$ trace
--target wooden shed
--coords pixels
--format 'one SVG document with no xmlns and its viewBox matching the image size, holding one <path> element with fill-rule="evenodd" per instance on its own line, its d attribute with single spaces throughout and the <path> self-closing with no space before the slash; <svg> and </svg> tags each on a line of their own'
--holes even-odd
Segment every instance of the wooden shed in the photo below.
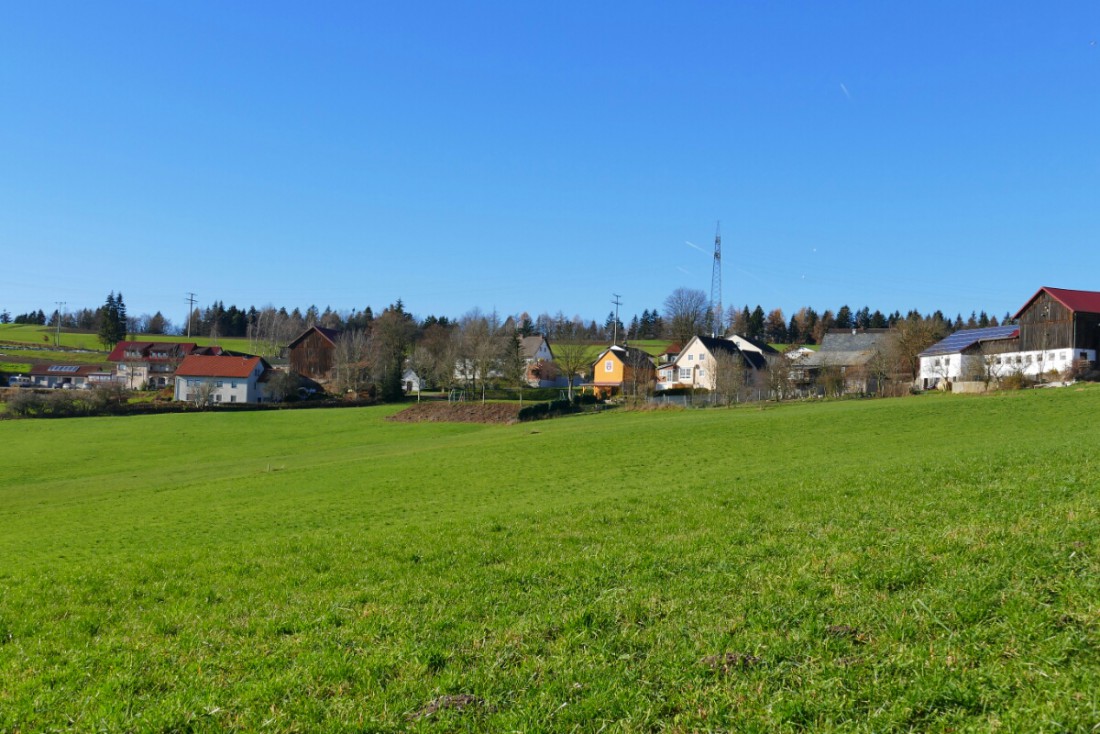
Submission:
<svg viewBox="0 0 1100 734">
<path fill-rule="evenodd" d="M 330 379 L 333 368 L 336 345 L 342 335 L 341 331 L 312 325 L 287 346 L 287 355 L 290 369 L 302 376 L 318 380 Z"/>
</svg>

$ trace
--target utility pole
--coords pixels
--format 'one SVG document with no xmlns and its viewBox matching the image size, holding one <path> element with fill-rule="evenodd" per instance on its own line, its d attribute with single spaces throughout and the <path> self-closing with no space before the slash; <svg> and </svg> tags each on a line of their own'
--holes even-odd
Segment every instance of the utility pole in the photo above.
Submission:
<svg viewBox="0 0 1100 734">
<path fill-rule="evenodd" d="M 613 294 L 614 298 L 615 299 L 610 302 L 615 305 L 615 318 L 613 326 L 613 345 L 617 345 L 617 329 L 619 322 L 619 307 L 622 303 L 620 294 Z"/>
<path fill-rule="evenodd" d="M 66 302 L 55 302 L 57 306 L 57 319 L 55 339 L 55 346 L 60 346 L 60 335 L 62 316 Z"/>
<path fill-rule="evenodd" d="M 196 294 L 189 292 L 186 300 L 189 304 L 187 315 L 187 337 L 190 338 L 191 334 L 191 324 Z"/>
<path fill-rule="evenodd" d="M 713 258 L 711 291 L 712 323 L 712 337 L 717 337 L 725 335 L 722 326 L 723 315 L 722 306 L 721 246 L 720 220 L 716 227 L 716 232 Z"/>
</svg>

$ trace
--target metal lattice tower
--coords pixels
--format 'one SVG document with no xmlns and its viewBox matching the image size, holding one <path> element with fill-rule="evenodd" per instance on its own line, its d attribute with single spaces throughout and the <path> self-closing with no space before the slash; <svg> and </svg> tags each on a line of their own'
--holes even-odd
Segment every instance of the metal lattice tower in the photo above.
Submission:
<svg viewBox="0 0 1100 734">
<path fill-rule="evenodd" d="M 712 311 L 712 337 L 724 336 L 723 321 L 722 298 L 721 253 L 721 245 L 720 222 L 718 222 L 716 229 L 712 273 L 712 279 L 710 299 Z"/>
</svg>

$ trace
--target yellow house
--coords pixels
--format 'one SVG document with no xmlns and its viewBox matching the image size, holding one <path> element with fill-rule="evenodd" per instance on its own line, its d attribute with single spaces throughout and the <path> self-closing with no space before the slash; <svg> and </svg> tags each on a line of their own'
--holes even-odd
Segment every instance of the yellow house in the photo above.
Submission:
<svg viewBox="0 0 1100 734">
<path fill-rule="evenodd" d="M 655 377 L 655 368 L 651 357 L 644 351 L 636 348 L 613 345 L 600 354 L 592 368 L 592 384 L 598 394 L 609 395 L 624 391 L 633 394 L 647 393 L 652 389 Z"/>
</svg>

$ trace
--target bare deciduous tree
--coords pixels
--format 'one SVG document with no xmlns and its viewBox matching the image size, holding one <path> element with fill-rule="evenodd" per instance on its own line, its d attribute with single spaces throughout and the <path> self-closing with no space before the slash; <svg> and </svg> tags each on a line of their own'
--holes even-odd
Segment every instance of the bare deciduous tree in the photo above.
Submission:
<svg viewBox="0 0 1100 734">
<path fill-rule="evenodd" d="M 361 330 L 345 331 L 337 341 L 333 354 L 332 384 L 338 392 L 351 392 L 358 393 L 368 387 L 371 381 L 373 339 Z"/>
<path fill-rule="evenodd" d="M 899 321 L 890 334 L 888 347 L 900 373 L 904 375 L 911 381 L 915 381 L 919 375 L 920 369 L 919 354 L 944 336 L 944 325 L 936 320 L 913 317 Z"/>
<path fill-rule="evenodd" d="M 555 362 L 562 373 L 568 380 L 568 396 L 571 401 L 573 397 L 573 384 L 577 376 L 582 374 L 590 365 L 589 352 L 589 346 L 580 342 L 565 342 L 556 344 L 553 348 Z"/>
<path fill-rule="evenodd" d="M 676 289 L 665 299 L 664 304 L 666 323 L 673 338 L 682 344 L 686 344 L 692 337 L 701 334 L 707 321 L 707 316 L 710 311 L 706 294 L 701 290 L 680 287 Z"/>
<path fill-rule="evenodd" d="M 710 380 L 712 391 L 718 401 L 722 402 L 727 406 L 742 400 L 746 381 L 746 371 L 743 357 L 739 352 L 731 351 L 717 351 L 714 355 L 714 363 Z"/>
<path fill-rule="evenodd" d="M 768 360 L 766 382 L 769 396 L 776 401 L 781 401 L 787 399 L 793 390 L 792 379 L 792 358 L 785 353 L 773 357 Z"/>
</svg>

